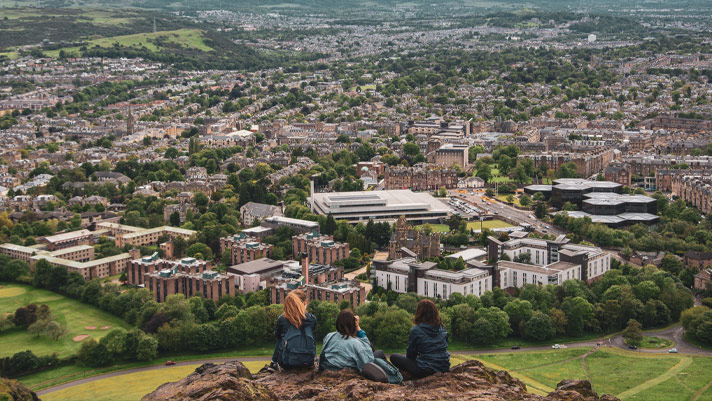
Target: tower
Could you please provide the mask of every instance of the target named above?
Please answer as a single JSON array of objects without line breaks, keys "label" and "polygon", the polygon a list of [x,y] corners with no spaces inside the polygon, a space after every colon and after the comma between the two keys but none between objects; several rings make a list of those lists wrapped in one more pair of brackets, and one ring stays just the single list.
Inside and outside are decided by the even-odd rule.
[{"label": "tower", "polygon": [[134,131],[134,118],[132,114],[130,100],[128,104],[127,126],[126,130],[127,136],[133,135]]},{"label": "tower", "polygon": [[153,21],[153,33],[156,33],[157,31],[156,24],[156,20],[154,16]]}]

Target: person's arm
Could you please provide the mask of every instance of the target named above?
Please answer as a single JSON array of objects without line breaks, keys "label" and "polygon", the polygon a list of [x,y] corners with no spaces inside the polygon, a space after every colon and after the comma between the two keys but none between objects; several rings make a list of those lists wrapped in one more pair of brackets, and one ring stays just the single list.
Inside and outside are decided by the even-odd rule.
[{"label": "person's arm", "polygon": [[282,323],[284,318],[281,316],[280,316],[277,321],[277,323],[275,327],[274,335],[277,340],[277,341],[281,340],[283,335],[282,330]]},{"label": "person's arm", "polygon": [[408,344],[406,352],[406,356],[411,359],[416,359],[418,355],[418,335],[414,326],[410,331]]}]

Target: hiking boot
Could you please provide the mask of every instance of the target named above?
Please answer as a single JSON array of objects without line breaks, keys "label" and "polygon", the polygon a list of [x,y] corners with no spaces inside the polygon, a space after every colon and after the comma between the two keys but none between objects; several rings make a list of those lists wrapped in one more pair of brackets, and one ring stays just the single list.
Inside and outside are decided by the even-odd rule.
[{"label": "hiking boot", "polygon": [[267,371],[270,373],[281,372],[282,370],[281,366],[276,362],[272,361],[268,367],[267,366]]},{"label": "hiking boot", "polygon": [[367,363],[363,365],[362,375],[370,380],[383,383],[388,383],[388,377],[385,371],[379,366],[374,363]]}]

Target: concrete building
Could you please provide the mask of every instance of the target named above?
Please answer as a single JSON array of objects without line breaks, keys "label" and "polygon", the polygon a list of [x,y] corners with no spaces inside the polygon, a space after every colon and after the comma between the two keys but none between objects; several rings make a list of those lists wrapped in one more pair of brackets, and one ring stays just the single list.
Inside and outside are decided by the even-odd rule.
[{"label": "concrete building", "polygon": [[469,165],[469,148],[467,145],[455,144],[445,144],[436,150],[428,154],[427,157],[428,162],[443,167],[451,167],[457,165],[464,169]]},{"label": "concrete building", "polygon": [[301,233],[319,231],[320,229],[318,222],[291,218],[280,216],[272,216],[264,219],[261,224],[264,227],[271,228],[275,230],[282,227],[289,227],[296,233]]},{"label": "concrete building", "polygon": [[153,245],[158,243],[159,238],[166,236],[172,238],[181,237],[187,240],[198,232],[191,230],[168,226],[155,227],[150,229],[130,226],[115,223],[101,222],[96,225],[98,230],[107,230],[108,233],[115,238],[116,247],[122,248],[126,245],[140,246],[145,245]]},{"label": "concrete building", "polygon": [[322,235],[317,232],[300,234],[292,237],[293,255],[301,255],[305,252],[309,259],[310,263],[323,264],[331,265],[340,260],[348,258],[350,253],[348,243],[343,243],[335,242],[332,236]]},{"label": "concrete building", "polygon": [[289,292],[295,289],[300,289],[306,293],[308,301],[315,300],[339,303],[347,300],[354,309],[366,300],[366,291],[359,281],[343,280],[343,268],[326,265],[311,265],[308,260],[305,254],[302,259],[301,270],[286,269],[280,277],[275,278],[274,284],[271,288],[271,302],[276,304],[282,302]]},{"label": "concrete building", "polygon": [[255,238],[246,236],[243,232],[227,237],[220,238],[221,253],[230,252],[231,256],[231,264],[234,265],[248,262],[253,260],[270,257],[272,251],[274,246],[270,244],[263,243]]},{"label": "concrete building", "polygon": [[93,245],[93,234],[90,230],[82,229],[84,230],[73,231],[40,238],[38,242],[47,245],[47,249],[51,251],[83,245]]},{"label": "concrete building", "polygon": [[560,284],[569,279],[578,279],[589,282],[601,276],[610,269],[610,255],[599,248],[575,244],[570,244],[568,239],[562,235],[553,240],[545,240],[530,238],[515,239],[503,242],[489,236],[488,257],[490,263],[495,263],[493,273],[495,277],[495,285],[504,288],[514,287],[518,288],[527,283]]},{"label": "concrete building", "polygon": [[408,221],[419,222],[435,221],[445,217],[453,211],[449,206],[426,193],[415,193],[409,190],[386,190],[382,191],[343,192],[329,193],[315,193],[307,200],[314,203],[314,209],[316,213],[324,215],[332,214],[335,219],[342,219],[354,223],[371,219],[375,221],[392,221],[404,216]]},{"label": "concrete building", "polygon": [[382,261],[372,261],[372,268],[375,272],[375,281],[378,286],[400,293],[414,292],[421,296],[436,298],[448,299],[453,293],[481,296],[486,291],[491,291],[493,282],[490,273],[485,270],[475,268],[471,268],[460,271],[450,271],[438,269],[436,264],[432,262],[418,263],[415,258],[403,258],[398,260]]}]

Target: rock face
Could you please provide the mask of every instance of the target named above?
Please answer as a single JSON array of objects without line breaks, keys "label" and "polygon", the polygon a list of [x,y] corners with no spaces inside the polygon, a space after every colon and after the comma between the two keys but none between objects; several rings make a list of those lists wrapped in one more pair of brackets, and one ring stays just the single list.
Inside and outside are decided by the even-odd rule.
[{"label": "rock face", "polygon": [[369,381],[353,371],[347,370],[336,372],[327,371],[319,373],[314,370],[291,371],[272,374],[260,373],[253,380],[247,369],[238,361],[228,362],[222,365],[208,364],[202,366],[189,376],[177,382],[164,384],[155,391],[143,397],[142,401],[177,400],[181,401],[196,400],[206,401],[213,400],[229,401],[236,400],[258,401],[267,400],[300,400],[321,401],[344,400],[368,400],[375,401],[398,400],[428,401],[437,400],[465,400],[510,401],[514,400],[599,401],[613,401],[618,399],[607,395],[599,398],[587,381],[568,380],[560,382],[555,391],[544,397],[528,393],[524,384],[504,371],[497,372],[486,367],[478,361],[471,360],[452,368],[450,372],[437,374],[418,380],[407,381],[402,385],[385,384]]},{"label": "rock face", "polygon": [[37,395],[19,382],[15,380],[11,380],[3,378],[0,378],[0,400],[15,401],[39,401]]}]

